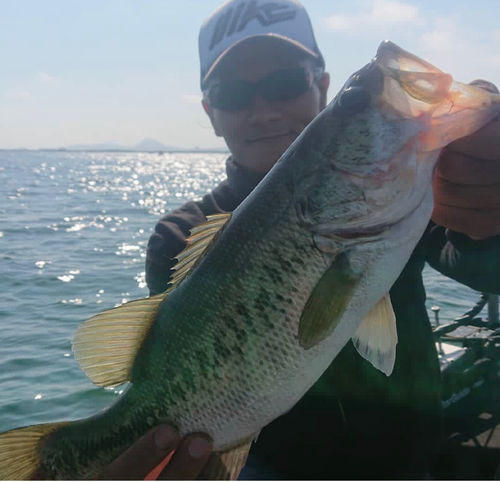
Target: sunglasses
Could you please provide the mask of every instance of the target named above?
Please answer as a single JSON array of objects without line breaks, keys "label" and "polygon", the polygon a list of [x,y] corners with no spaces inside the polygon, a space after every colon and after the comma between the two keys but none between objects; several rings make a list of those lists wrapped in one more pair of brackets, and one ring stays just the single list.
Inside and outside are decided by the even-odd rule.
[{"label": "sunglasses", "polygon": [[204,93],[204,100],[214,108],[219,110],[228,111],[239,111],[251,104],[257,94],[260,93],[267,102],[279,102],[292,100],[297,98],[309,90],[314,82],[318,80],[323,73],[323,69],[319,68],[311,70],[304,68],[297,68],[295,69],[287,69],[277,70],[269,74],[256,82],[251,82],[239,79],[219,82],[210,86]]}]

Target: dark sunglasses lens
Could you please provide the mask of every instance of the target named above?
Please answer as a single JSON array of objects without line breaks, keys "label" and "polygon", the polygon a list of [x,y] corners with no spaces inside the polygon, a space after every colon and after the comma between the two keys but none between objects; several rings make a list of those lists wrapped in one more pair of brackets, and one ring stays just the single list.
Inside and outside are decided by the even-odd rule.
[{"label": "dark sunglasses lens", "polygon": [[261,91],[264,97],[267,101],[274,102],[285,101],[294,99],[305,93],[310,88],[309,73],[304,69],[292,69],[288,70],[283,70],[272,73],[261,81]]},{"label": "dark sunglasses lens", "polygon": [[236,111],[245,108],[251,100],[254,94],[254,85],[248,82],[240,80],[233,81],[223,82],[212,87],[209,96],[209,102],[215,109],[230,111]]}]

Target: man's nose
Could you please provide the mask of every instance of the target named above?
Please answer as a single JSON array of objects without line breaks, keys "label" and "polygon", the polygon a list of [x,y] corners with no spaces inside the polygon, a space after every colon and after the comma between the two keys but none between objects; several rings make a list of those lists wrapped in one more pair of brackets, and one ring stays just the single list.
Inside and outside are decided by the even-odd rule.
[{"label": "man's nose", "polygon": [[281,120],[282,118],[282,114],[277,103],[268,102],[261,94],[257,94],[254,99],[253,103],[252,103],[249,121],[252,124],[261,124]]}]

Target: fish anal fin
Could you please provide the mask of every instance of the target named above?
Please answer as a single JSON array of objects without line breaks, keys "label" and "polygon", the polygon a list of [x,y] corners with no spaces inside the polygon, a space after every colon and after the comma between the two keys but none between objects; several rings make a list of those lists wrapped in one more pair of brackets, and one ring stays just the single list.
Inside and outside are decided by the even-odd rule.
[{"label": "fish anal fin", "polygon": [[361,278],[351,270],[347,256],[341,253],[334,261],[316,285],[307,302],[300,319],[298,336],[300,345],[306,350],[312,348],[331,334],[339,322]]},{"label": "fish anal fin", "polygon": [[388,376],[392,373],[394,367],[396,354],[396,347],[398,339],[396,324],[396,319],[389,294],[387,294],[380,300],[365,318],[357,330],[355,335],[352,340],[356,349],[360,355],[378,369]]},{"label": "fish anal fin", "polygon": [[236,447],[222,452],[214,452],[211,456],[206,466],[198,477],[198,480],[237,480],[238,477],[247,460],[248,455],[253,439],[253,437],[240,444]]},{"label": "fish anal fin", "polygon": [[25,427],[13,430],[0,434],[0,480],[37,480],[40,476],[40,468],[42,461],[40,457],[41,446],[43,439],[55,431],[68,424],[66,422],[59,422]]},{"label": "fish anal fin", "polygon": [[222,213],[208,216],[206,222],[191,229],[191,236],[187,238],[187,246],[176,258],[178,262],[173,267],[174,272],[169,283],[175,287],[188,276],[213,246],[232,217],[231,213]]},{"label": "fish anal fin", "polygon": [[171,289],[163,293],[144,299],[132,301],[118,307],[103,312],[89,319],[79,326],[73,338],[72,346],[75,358],[81,368],[95,385],[102,386],[117,386],[130,380],[131,369],[138,351],[148,331],[154,320],[159,307],[169,293]]}]

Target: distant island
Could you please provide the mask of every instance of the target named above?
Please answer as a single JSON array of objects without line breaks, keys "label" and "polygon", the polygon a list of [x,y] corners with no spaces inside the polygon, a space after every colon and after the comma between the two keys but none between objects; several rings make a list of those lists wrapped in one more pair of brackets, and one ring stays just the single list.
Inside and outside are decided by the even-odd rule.
[{"label": "distant island", "polygon": [[162,153],[169,152],[202,152],[229,153],[227,147],[205,148],[197,146],[192,148],[182,148],[170,145],[166,145],[154,139],[146,138],[140,142],[133,146],[128,146],[112,143],[90,144],[77,144],[69,145],[64,147],[56,148],[27,149],[23,148],[15,149],[4,149],[7,150],[26,150],[49,151],[79,151],[104,152],[108,151],[117,152],[158,152]]}]

